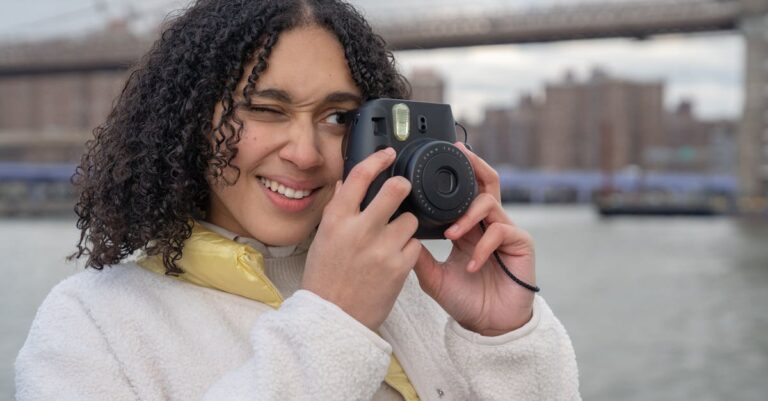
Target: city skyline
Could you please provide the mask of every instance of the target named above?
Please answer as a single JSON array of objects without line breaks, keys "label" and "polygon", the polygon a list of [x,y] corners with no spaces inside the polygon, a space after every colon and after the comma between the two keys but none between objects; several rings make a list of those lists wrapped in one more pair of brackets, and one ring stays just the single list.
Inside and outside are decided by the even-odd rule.
[{"label": "city skyline", "polygon": [[[669,92],[668,80],[650,77],[639,78],[604,67],[588,54],[580,59],[566,57],[559,63],[548,64],[546,68],[531,69],[519,48],[506,46],[505,59],[498,60],[496,73],[507,74],[518,65],[526,71],[538,71],[555,77],[551,79],[523,81],[528,87],[515,91],[495,81],[494,74],[472,74],[471,79],[486,80],[471,86],[485,95],[497,93],[498,98],[488,97],[483,102],[456,102],[455,81],[450,80],[452,69],[445,70],[445,59],[428,57],[428,63],[400,66],[413,85],[415,100],[452,103],[456,120],[483,131],[492,126],[484,124],[494,110],[513,110],[525,98],[546,114],[525,112],[520,116],[544,128],[525,128],[521,131],[507,130],[502,115],[490,118],[499,122],[493,131],[506,130],[518,140],[537,148],[524,166],[555,169],[596,168],[595,149],[589,151],[591,155],[570,156],[551,152],[564,143],[562,138],[574,137],[571,141],[588,143],[594,148],[601,141],[585,137],[581,132],[594,131],[598,123],[586,117],[595,113],[577,112],[566,125],[583,127],[578,131],[562,131],[563,113],[572,113],[576,106],[551,106],[552,88],[568,82],[578,85],[597,76],[609,81],[626,82],[631,86],[659,88],[650,109],[636,102],[623,103],[624,115],[639,121],[649,121],[646,128],[636,124],[624,125],[622,117],[613,113],[612,123],[624,138],[639,137],[633,132],[646,131],[661,136],[661,130],[652,124],[660,124],[662,110],[670,111],[685,103],[691,117],[698,121],[710,119],[735,118],[721,115],[713,117],[700,112],[698,97],[685,95],[677,99],[664,95]],[[10,147],[0,153],[21,160],[62,161],[78,153],[79,144],[106,116],[110,105],[122,86],[128,72],[120,70],[96,75],[83,72],[73,75],[55,75],[9,78],[1,84],[7,102],[0,102],[0,129],[6,130],[7,142],[16,137],[16,145],[21,145],[23,132],[35,132],[39,135],[57,133],[59,139],[75,147],[66,152],[57,149],[29,148],[30,152],[19,152]],[[150,43],[151,37],[139,38],[118,24],[90,37],[66,42],[49,41],[32,46],[11,46],[3,53],[10,62],[16,57],[43,62],[47,60],[64,60],[66,55],[94,60],[109,59],[117,54],[132,54],[134,58]],[[658,157],[665,157],[665,149],[626,148],[636,155],[625,154],[617,159],[615,168],[642,164],[642,154],[652,150]],[[539,136],[535,131],[562,137],[554,140],[548,154],[539,145],[526,138]],[[612,108],[622,101],[617,98],[596,108]],[[470,65],[477,63],[472,54],[464,52],[464,61]],[[471,119],[466,106],[475,108],[479,118]],[[656,48],[649,52],[656,57],[668,50]],[[713,61],[700,67],[711,70],[719,64]],[[594,98],[588,90],[577,97],[587,99]],[[19,105],[43,104],[47,107],[30,107],[19,109]],[[705,73],[693,78],[691,82],[708,77]],[[475,52],[474,57],[480,59],[489,55]],[[489,153],[489,160],[504,163]],[[516,156],[509,159],[522,160],[529,156]],[[526,146],[512,148],[520,153]],[[496,138],[505,143],[512,139]],[[574,164],[568,160],[583,160]]]},{"label": "city skyline", "polygon": [[[522,94],[540,95],[547,83],[559,81],[567,71],[571,71],[579,78],[587,78],[595,67],[606,70],[609,74],[641,81],[660,81],[665,83],[667,89],[664,102],[666,108],[672,108],[682,100],[689,99],[695,101],[697,114],[705,118],[739,118],[743,102],[743,42],[737,35],[729,34],[711,35],[671,35],[645,41],[622,39],[590,40],[546,44],[482,46],[456,49],[443,49],[413,52],[405,51],[395,52],[399,65],[406,74],[417,68],[437,70],[446,80],[446,102],[451,103],[456,114],[477,123],[485,107],[493,105],[513,105]],[[452,68],[461,62],[464,68]],[[684,47],[688,49],[683,52],[678,50]]]},{"label": "city skyline", "polygon": [[[528,170],[559,171],[622,171],[629,168],[649,171],[734,173],[737,163],[736,141],[737,119],[707,119],[699,117],[691,100],[683,100],[672,107],[664,107],[665,84],[661,81],[641,81],[609,74],[596,67],[588,78],[579,78],[568,72],[561,80],[545,84],[542,96],[521,96],[515,105],[490,105],[484,108],[481,122],[467,125],[475,151],[492,165]],[[444,102],[445,82],[434,70],[420,69],[410,76],[413,88],[413,99],[421,101]]]}]

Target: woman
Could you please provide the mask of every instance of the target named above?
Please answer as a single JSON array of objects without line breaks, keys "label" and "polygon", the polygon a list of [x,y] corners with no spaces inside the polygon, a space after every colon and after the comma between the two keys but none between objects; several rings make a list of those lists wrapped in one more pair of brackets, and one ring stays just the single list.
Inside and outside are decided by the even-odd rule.
[{"label": "woman", "polygon": [[[508,279],[489,257],[495,249],[513,273],[531,285],[535,280],[531,238],[511,223],[500,205],[498,177],[489,166],[462,146],[475,168],[481,193],[467,212],[445,235],[455,244],[448,260],[439,264],[414,236],[417,224],[411,213],[388,221],[411,187],[402,177],[391,178],[364,213],[358,207],[373,178],[396,158],[391,148],[372,155],[357,166],[342,185],[341,142],[346,131],[341,116],[372,97],[407,97],[408,88],[381,40],[351,6],[335,0],[273,1],[200,0],[170,25],[131,77],[105,124],[99,127],[75,178],[83,193],[76,208],[81,236],[76,257],[86,256],[90,269],[59,284],[42,305],[16,363],[18,400],[57,399],[356,400],[579,399],[575,358],[567,334],[541,297]],[[480,220],[489,225],[485,234],[477,227]]]}]

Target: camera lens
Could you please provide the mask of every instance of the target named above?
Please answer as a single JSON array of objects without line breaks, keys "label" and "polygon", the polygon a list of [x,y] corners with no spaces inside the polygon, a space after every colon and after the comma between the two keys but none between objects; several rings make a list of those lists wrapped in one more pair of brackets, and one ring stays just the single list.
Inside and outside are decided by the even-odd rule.
[{"label": "camera lens", "polygon": [[395,165],[395,174],[402,175],[412,182],[412,190],[408,200],[408,208],[423,221],[427,221],[437,226],[451,223],[459,218],[464,213],[475,196],[476,190],[475,176],[468,159],[461,151],[450,143],[443,141],[423,140],[412,143],[401,152]]},{"label": "camera lens", "polygon": [[444,195],[450,195],[457,188],[456,184],[457,178],[455,173],[452,169],[448,168],[441,168],[436,175],[436,186],[439,194]]}]

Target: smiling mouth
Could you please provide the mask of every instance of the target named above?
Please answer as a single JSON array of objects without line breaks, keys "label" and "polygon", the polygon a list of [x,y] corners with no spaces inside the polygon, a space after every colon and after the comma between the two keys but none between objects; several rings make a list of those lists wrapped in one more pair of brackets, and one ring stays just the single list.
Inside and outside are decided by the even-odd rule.
[{"label": "smiling mouth", "polygon": [[302,199],[310,195],[315,190],[304,190],[287,187],[286,186],[275,181],[264,177],[258,177],[259,181],[268,189],[285,197],[291,199]]}]

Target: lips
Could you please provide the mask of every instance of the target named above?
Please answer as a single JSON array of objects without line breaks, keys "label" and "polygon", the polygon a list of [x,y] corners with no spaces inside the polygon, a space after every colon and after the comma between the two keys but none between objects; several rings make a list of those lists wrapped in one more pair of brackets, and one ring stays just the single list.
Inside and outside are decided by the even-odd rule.
[{"label": "lips", "polygon": [[277,193],[286,197],[290,199],[300,199],[304,198],[308,196],[312,193],[313,189],[305,189],[295,188],[288,186],[284,184],[268,178],[264,177],[258,177],[261,183],[268,189],[273,192]]},{"label": "lips", "polygon": [[257,176],[265,195],[278,210],[289,213],[298,213],[307,210],[310,206],[314,204],[318,194],[323,186],[314,181],[298,181],[283,177],[279,177],[269,178],[261,176]]}]

